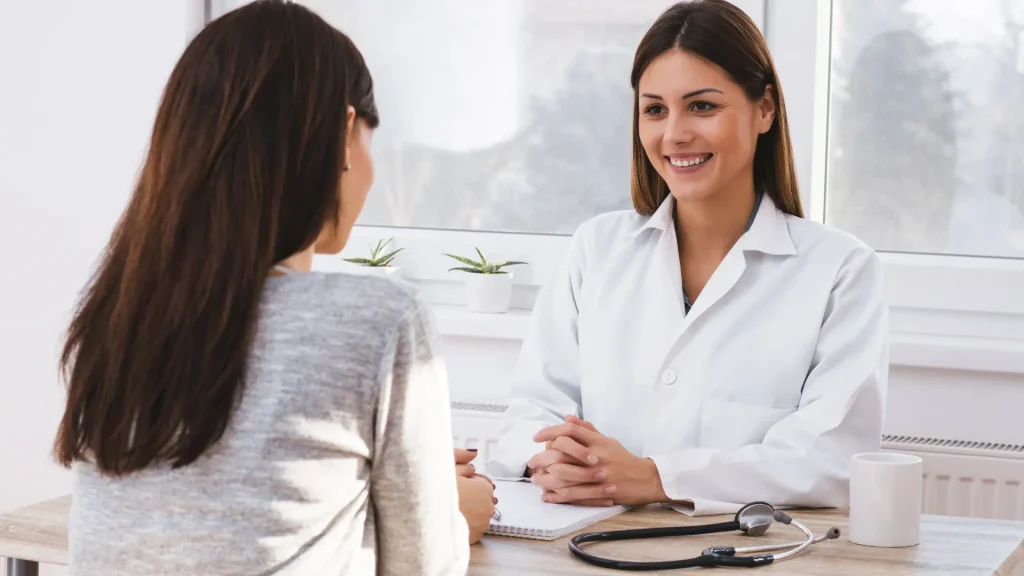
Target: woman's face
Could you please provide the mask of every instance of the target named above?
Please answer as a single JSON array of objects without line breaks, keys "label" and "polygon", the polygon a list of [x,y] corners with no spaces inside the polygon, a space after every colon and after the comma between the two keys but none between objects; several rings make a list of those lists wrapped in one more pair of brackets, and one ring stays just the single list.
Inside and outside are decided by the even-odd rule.
[{"label": "woman's face", "polygon": [[679,200],[701,200],[752,176],[754,155],[758,136],[769,130],[774,119],[775,107],[770,87],[759,101],[751,102],[741,87],[733,82],[723,70],[716,65],[681,49],[673,49],[655,58],[644,71],[638,83],[639,138],[650,162],[667,184],[673,196]]},{"label": "woman's face", "polygon": [[316,254],[336,254],[342,250],[347,242],[350,233],[364,205],[374,177],[374,167],[370,150],[373,130],[363,119],[356,116],[353,108],[349,107],[344,166],[347,162],[348,169],[342,172],[340,185],[341,197],[339,205],[338,224],[336,228],[330,225],[325,227],[315,245]]}]

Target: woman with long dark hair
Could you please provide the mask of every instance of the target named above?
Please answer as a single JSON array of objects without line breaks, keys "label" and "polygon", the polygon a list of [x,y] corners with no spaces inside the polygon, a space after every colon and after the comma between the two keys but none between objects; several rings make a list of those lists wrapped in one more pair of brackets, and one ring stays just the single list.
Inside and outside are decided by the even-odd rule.
[{"label": "woman with long dark hair", "polygon": [[460,513],[460,500],[477,537],[493,511],[492,488],[486,479],[454,474],[447,388],[426,310],[410,287],[377,277],[310,273],[313,253],[335,254],[343,248],[373,180],[369,141],[378,121],[370,73],[353,42],[306,8],[282,1],[260,0],[223,16],[202,30],[185,51],[167,83],[139,182],[71,324],[62,359],[69,395],[54,450],[60,463],[73,468],[74,493],[70,524],[71,574],[462,574],[468,563],[467,522]]},{"label": "woman with long dark hair", "polygon": [[633,90],[632,210],[602,215],[584,224],[575,234],[565,266],[538,298],[532,334],[524,344],[507,416],[508,428],[488,469],[501,476],[529,474],[549,501],[599,505],[668,502],[698,514],[729,512],[758,499],[782,506],[841,506],[847,503],[849,460],[854,453],[879,449],[888,371],[887,309],[883,296],[881,266],[873,251],[852,236],[804,219],[798,191],[781,84],[766,43],[751,18],[726,0],[698,0],[669,7],[654,23],[637,48],[630,80]]}]

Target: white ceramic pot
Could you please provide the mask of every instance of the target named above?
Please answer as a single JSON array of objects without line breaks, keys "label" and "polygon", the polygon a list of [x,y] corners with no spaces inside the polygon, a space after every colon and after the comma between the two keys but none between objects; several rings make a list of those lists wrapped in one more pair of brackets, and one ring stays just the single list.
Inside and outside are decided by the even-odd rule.
[{"label": "white ceramic pot", "polygon": [[386,277],[401,278],[401,268],[396,266],[386,266],[382,267],[366,266],[360,266],[361,270],[368,275]]},{"label": "white ceramic pot", "polygon": [[467,307],[470,312],[489,313],[504,313],[508,310],[511,298],[512,278],[512,273],[498,274],[486,274],[466,273],[466,289]]}]

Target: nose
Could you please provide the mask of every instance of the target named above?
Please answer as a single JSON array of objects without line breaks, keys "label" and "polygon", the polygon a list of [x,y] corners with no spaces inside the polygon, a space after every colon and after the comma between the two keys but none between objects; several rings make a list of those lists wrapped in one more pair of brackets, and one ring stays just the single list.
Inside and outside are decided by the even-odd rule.
[{"label": "nose", "polygon": [[666,145],[679,146],[686,145],[693,141],[695,136],[692,124],[686,114],[677,112],[670,113],[664,135],[664,142]]}]

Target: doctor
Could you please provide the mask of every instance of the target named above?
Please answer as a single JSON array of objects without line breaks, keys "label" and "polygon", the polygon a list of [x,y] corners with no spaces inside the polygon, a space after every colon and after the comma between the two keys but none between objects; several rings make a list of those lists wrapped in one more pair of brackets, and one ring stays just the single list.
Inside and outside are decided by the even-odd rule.
[{"label": "doctor", "polygon": [[674,5],[656,21],[637,48],[631,80],[634,89],[632,198],[635,210],[601,215],[582,225],[574,236],[562,271],[541,291],[514,380],[505,431],[486,469],[496,476],[530,476],[550,502],[597,505],[671,503],[683,511],[698,514],[729,513],[748,501],[763,500],[778,506],[841,506],[847,502],[849,456],[879,448],[888,372],[887,316],[879,261],[873,251],[852,236],[803,219],[781,87],[765,41],[751,19],[724,0],[705,0]]}]

